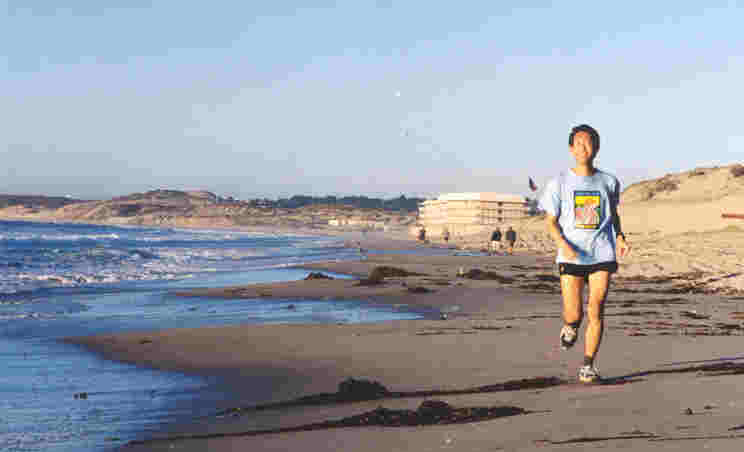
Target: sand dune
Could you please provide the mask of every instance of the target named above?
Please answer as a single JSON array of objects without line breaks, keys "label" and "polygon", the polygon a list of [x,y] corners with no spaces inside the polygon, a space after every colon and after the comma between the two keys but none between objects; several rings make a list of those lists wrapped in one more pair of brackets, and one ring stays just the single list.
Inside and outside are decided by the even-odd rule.
[{"label": "sand dune", "polygon": [[744,166],[738,164],[721,167],[699,168],[684,172],[673,174],[668,174],[663,177],[640,182],[627,187],[622,194],[623,202],[628,203],[634,203],[652,200],[689,202],[712,201],[738,194],[744,194]]}]

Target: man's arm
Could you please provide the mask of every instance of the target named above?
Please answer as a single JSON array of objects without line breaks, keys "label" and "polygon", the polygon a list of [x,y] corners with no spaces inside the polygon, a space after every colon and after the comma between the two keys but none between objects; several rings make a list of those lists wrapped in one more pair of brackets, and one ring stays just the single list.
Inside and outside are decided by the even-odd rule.
[{"label": "man's arm", "polygon": [[619,257],[624,257],[629,255],[631,248],[625,239],[625,235],[622,231],[620,217],[617,211],[617,207],[615,204],[611,204],[611,210],[613,227],[616,235],[616,252]]},{"label": "man's arm", "polygon": [[578,257],[576,252],[563,235],[557,217],[548,214],[546,222],[547,230],[557,247],[563,253],[561,253],[564,258],[570,261],[574,260]]}]

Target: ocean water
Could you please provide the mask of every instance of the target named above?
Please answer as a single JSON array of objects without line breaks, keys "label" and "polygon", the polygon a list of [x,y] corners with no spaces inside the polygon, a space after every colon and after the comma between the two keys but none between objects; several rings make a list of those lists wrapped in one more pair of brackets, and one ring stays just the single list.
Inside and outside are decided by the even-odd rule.
[{"label": "ocean water", "polygon": [[105,360],[79,347],[59,341],[66,336],[167,328],[246,323],[351,323],[420,318],[430,314],[425,311],[351,301],[307,300],[230,300],[176,297],[170,293],[175,289],[221,286],[302,279],[309,272],[295,266],[317,261],[360,259],[358,250],[345,248],[341,239],[298,235],[261,234],[219,230],[209,231],[16,222],[0,221],[0,361],[0,451],[99,451],[113,449],[132,439],[145,437],[168,423],[187,421],[209,413],[210,402],[229,399],[215,379],[153,370]]}]

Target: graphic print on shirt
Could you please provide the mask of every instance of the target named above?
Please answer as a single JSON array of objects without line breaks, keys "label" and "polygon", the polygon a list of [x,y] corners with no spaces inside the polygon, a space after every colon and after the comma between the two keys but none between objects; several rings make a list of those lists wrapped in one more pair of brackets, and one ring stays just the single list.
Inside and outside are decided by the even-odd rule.
[{"label": "graphic print on shirt", "polygon": [[575,229],[580,229],[595,230],[599,228],[601,221],[601,196],[600,191],[574,191],[574,202],[575,224]]}]

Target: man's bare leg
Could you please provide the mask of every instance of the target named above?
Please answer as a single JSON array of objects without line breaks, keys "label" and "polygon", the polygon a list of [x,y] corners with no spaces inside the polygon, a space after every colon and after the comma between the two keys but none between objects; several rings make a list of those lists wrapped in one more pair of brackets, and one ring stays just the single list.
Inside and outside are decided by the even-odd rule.
[{"label": "man's bare leg", "polygon": [[563,316],[564,324],[560,332],[560,342],[562,350],[568,350],[574,345],[578,337],[578,332],[583,314],[582,310],[583,302],[583,290],[585,283],[583,278],[570,275],[561,275],[561,289],[563,301]]},{"label": "man's bare leg", "polygon": [[560,279],[563,302],[563,319],[565,324],[570,325],[580,325],[583,315],[583,293],[585,282],[583,277],[568,275],[561,275]]},{"label": "man's bare leg", "polygon": [[594,359],[599,349],[603,333],[603,324],[604,304],[609,289],[610,279],[610,273],[606,271],[598,271],[589,275],[589,297],[587,305],[588,324],[585,339],[585,357]]}]

